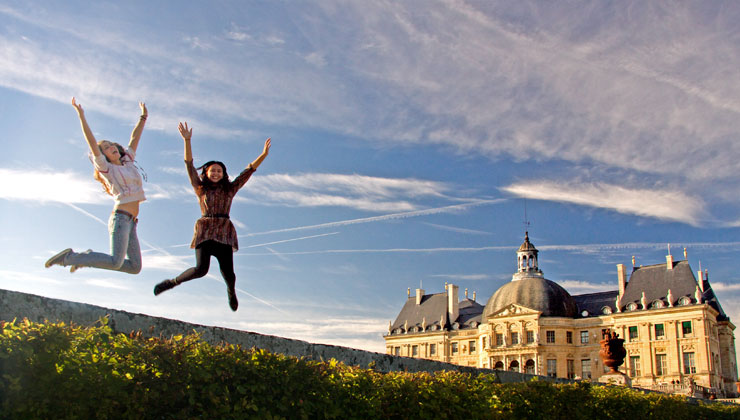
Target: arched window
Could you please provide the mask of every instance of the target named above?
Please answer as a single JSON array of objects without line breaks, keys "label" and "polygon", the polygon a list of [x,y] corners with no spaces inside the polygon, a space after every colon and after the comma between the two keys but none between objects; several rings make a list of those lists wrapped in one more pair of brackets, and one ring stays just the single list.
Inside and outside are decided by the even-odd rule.
[{"label": "arched window", "polygon": [[691,304],[691,298],[687,297],[689,296],[684,296],[679,299],[678,302],[679,305],[683,306]]},{"label": "arched window", "polygon": [[501,361],[495,362],[494,369],[501,370],[504,368],[503,362]]},{"label": "arched window", "polygon": [[515,372],[519,372],[519,363],[517,360],[513,360],[510,364],[509,369],[510,371]]},{"label": "arched window", "polygon": [[626,310],[629,311],[633,311],[637,309],[637,304],[633,302],[631,302],[626,306]]},{"label": "arched window", "polygon": [[612,314],[612,309],[608,306],[603,306],[601,310],[602,314],[607,315]]},{"label": "arched window", "polygon": [[535,374],[535,364],[534,360],[530,359],[528,359],[525,363],[525,372],[523,373],[531,374]]},{"label": "arched window", "polygon": [[657,299],[653,301],[651,305],[651,308],[656,309],[662,308],[666,305],[664,303],[661,299]]}]

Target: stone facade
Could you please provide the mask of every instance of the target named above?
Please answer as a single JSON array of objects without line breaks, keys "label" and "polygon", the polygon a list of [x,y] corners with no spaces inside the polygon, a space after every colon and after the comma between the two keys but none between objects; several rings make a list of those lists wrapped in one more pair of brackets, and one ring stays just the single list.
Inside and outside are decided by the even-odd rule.
[{"label": "stone facade", "polygon": [[609,371],[599,357],[602,330],[609,328],[624,339],[627,356],[620,370],[629,376],[634,387],[661,390],[702,389],[719,397],[736,396],[738,378],[735,353],[734,326],[724,312],[709,284],[708,273],[698,272],[698,282],[686,261],[674,261],[670,254],[664,264],[633,268],[629,281],[622,263],[617,266],[617,291],[571,296],[565,290],[544,278],[537,262],[537,251],[527,237],[517,253],[518,272],[513,275],[512,281],[495,292],[484,306],[466,297],[458,302],[456,285],[448,284],[444,293],[427,295],[420,288],[406,303],[385,337],[387,354],[435,360],[466,366],[504,370],[568,379],[597,379]]}]

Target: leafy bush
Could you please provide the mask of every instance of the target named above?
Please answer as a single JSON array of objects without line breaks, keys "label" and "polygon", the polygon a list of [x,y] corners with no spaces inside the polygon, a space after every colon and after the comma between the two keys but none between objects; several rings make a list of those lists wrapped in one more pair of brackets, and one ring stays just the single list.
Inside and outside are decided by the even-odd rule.
[{"label": "leafy bush", "polygon": [[450,419],[621,419],[628,418],[717,419],[736,419],[740,417],[740,407],[717,404],[690,404],[683,397],[658,394],[645,394],[628,388],[599,386],[584,382],[573,384],[554,384],[542,381],[511,384],[497,384],[495,374],[471,375],[457,372],[417,373],[396,372],[384,373],[344,365],[335,361],[318,362],[225,344],[213,346],[201,340],[197,334],[164,338],[145,338],[138,333],[114,334],[103,319],[97,327],[68,326],[62,323],[32,323],[28,321],[2,323],[0,339],[0,419],[92,419],[127,418],[186,419],[194,418],[233,419],[398,419],[421,418]]}]

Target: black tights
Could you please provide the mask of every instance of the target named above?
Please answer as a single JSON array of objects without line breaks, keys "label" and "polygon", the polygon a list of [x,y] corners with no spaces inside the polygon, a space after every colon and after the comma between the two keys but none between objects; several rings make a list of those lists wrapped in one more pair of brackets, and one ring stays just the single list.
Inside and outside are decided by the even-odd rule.
[{"label": "black tights", "polygon": [[177,284],[205,276],[209,270],[211,256],[215,256],[219,263],[220,270],[223,277],[229,287],[234,287],[236,278],[233,266],[233,250],[231,245],[224,244],[213,240],[207,240],[198,245],[195,250],[196,260],[196,266],[186,270],[174,279]]}]

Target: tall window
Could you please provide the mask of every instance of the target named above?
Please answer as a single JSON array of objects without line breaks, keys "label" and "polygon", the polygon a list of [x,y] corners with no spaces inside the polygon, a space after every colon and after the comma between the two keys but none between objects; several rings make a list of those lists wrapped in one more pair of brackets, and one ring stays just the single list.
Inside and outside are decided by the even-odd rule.
[{"label": "tall window", "polygon": [[572,344],[573,342],[573,335],[572,331],[566,331],[566,343],[568,344]]},{"label": "tall window", "polygon": [[638,356],[631,356],[630,359],[630,376],[635,377],[641,376],[641,368],[640,357]]},{"label": "tall window", "polygon": [[694,354],[693,352],[684,352],[683,355],[684,374],[691,374],[696,373],[696,370]]},{"label": "tall window", "polygon": [[547,376],[552,377],[556,377],[557,375],[557,360],[555,359],[547,359]]},{"label": "tall window", "polygon": [[686,321],[682,322],[682,332],[684,336],[691,335],[692,333],[692,326],[691,321]]},{"label": "tall window", "polygon": [[665,338],[665,335],[664,324],[655,324],[654,328],[655,334],[655,339],[661,339]]},{"label": "tall window", "polygon": [[400,356],[400,348],[399,346],[395,346],[393,352],[394,350],[394,355],[396,356]]},{"label": "tall window", "polygon": [[518,332],[511,332],[511,344],[514,345],[519,344],[519,336]]},{"label": "tall window", "polygon": [[468,345],[470,354],[474,354],[476,351],[476,341],[472,340],[468,342]]},{"label": "tall window", "polygon": [[526,339],[528,344],[534,343],[535,339],[534,338],[534,331],[529,330],[527,331],[526,332]]},{"label": "tall window", "polygon": [[587,331],[581,331],[580,334],[580,343],[583,344],[588,344],[589,342],[589,332]]},{"label": "tall window", "polygon": [[546,331],[546,342],[549,343],[555,343],[555,331],[549,330],[551,331]]},{"label": "tall window", "polygon": [[436,356],[436,344],[430,344],[429,347],[430,356]]},{"label": "tall window", "polygon": [[658,376],[662,376],[667,375],[667,355],[665,354],[656,354],[656,375]]},{"label": "tall window", "polygon": [[418,357],[418,345],[413,345],[412,348],[412,357]]},{"label": "tall window", "polygon": [[457,342],[453,342],[452,344],[451,342],[451,352],[453,355],[458,353],[459,349],[458,348],[458,344]]},{"label": "tall window", "polygon": [[487,337],[483,336],[485,337],[482,337],[482,345],[483,349],[487,348]]},{"label": "tall window", "polygon": [[638,330],[637,326],[630,326],[628,329],[629,336],[629,340],[632,341],[634,341],[638,339]]},{"label": "tall window", "polygon": [[567,362],[567,378],[570,379],[574,379],[575,377],[575,361],[571,359],[567,359],[566,364]]},{"label": "tall window", "polygon": [[581,361],[582,379],[591,379],[592,375],[591,370],[591,360],[589,359],[582,359]]},{"label": "tall window", "polygon": [[495,334],[496,346],[503,346],[503,334],[499,333],[497,333]]}]

